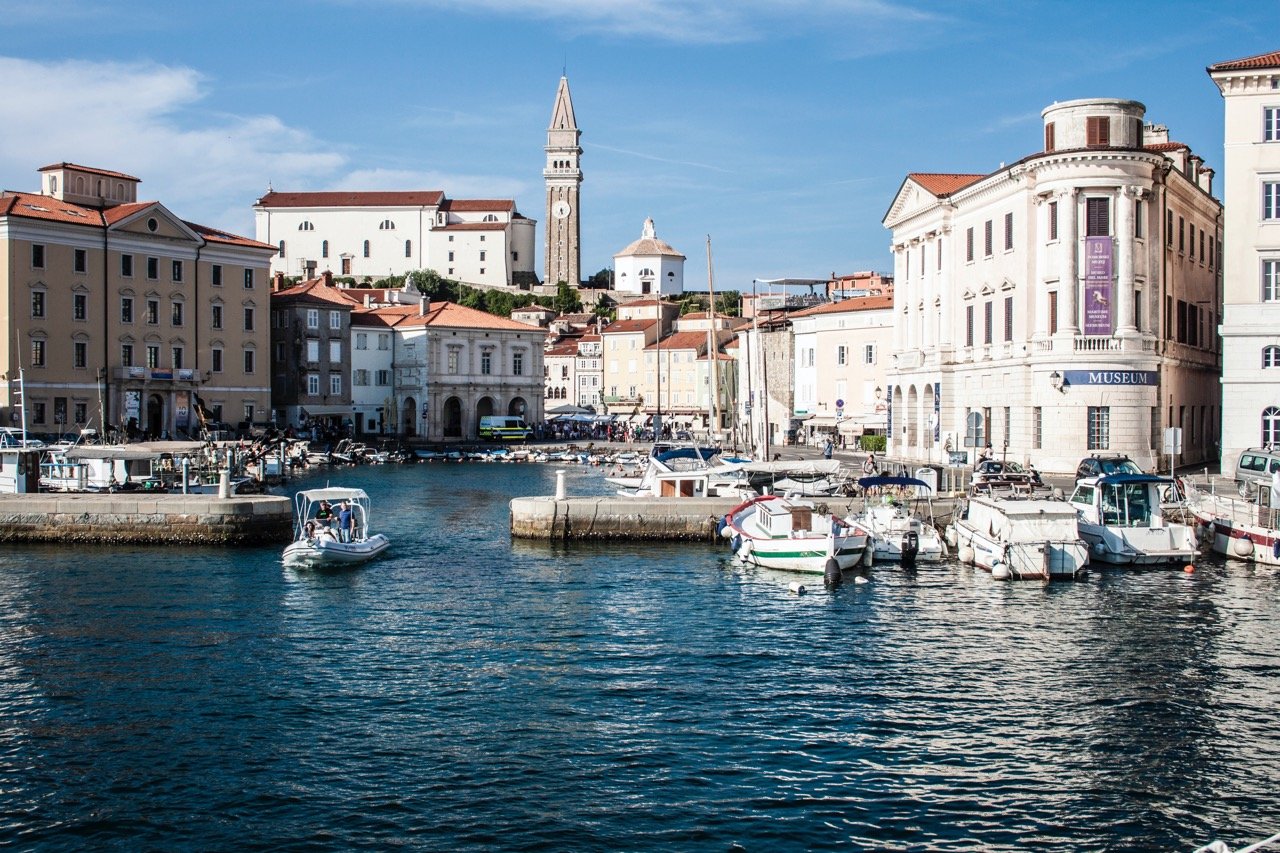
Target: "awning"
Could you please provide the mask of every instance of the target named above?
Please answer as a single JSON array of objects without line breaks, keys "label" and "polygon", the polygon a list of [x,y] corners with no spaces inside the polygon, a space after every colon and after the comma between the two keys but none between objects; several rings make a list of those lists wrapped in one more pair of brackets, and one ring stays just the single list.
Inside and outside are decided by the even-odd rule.
[{"label": "awning", "polygon": [[315,417],[341,415],[350,415],[353,407],[340,405],[330,406],[323,405],[319,406],[311,406],[309,405],[300,407],[300,414],[304,416]]}]

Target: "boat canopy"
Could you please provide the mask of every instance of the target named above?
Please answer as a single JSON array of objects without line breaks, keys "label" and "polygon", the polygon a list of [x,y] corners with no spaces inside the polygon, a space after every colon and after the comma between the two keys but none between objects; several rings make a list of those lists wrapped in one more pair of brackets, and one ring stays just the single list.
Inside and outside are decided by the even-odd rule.
[{"label": "boat canopy", "polygon": [[297,496],[311,502],[325,501],[358,500],[367,500],[368,496],[364,490],[358,488],[340,487],[327,487],[316,489],[298,491]]},{"label": "boat canopy", "polygon": [[1097,478],[1095,483],[1099,486],[1108,485],[1152,484],[1167,484],[1174,481],[1170,477],[1151,474],[1112,474]]},{"label": "boat canopy", "polygon": [[900,476],[874,476],[860,478],[857,483],[862,489],[887,486],[908,486],[921,487],[932,490],[931,486],[926,482],[916,478]]}]

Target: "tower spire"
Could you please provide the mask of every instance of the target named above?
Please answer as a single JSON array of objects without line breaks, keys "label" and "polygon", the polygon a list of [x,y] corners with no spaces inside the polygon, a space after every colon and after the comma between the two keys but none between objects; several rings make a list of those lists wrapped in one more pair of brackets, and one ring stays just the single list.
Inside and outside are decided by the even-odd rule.
[{"label": "tower spire", "polygon": [[577,126],[567,76],[561,76],[547,133],[546,160],[543,174],[546,187],[546,205],[545,284],[554,285],[561,281],[577,288],[581,281],[580,258],[580,228],[579,195],[582,182],[580,132]]}]

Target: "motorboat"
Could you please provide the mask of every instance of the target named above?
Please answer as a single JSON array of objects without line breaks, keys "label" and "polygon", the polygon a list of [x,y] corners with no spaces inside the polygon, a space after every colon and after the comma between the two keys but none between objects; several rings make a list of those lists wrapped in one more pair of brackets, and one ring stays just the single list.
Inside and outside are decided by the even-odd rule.
[{"label": "motorboat", "polygon": [[830,511],[826,504],[816,504],[811,500],[786,498],[776,495],[759,495],[744,502],[726,514],[720,525],[721,535],[731,540],[736,558],[743,562],[767,568],[828,575],[832,575],[832,563],[842,572],[860,564],[868,545],[868,533],[855,523]]},{"label": "motorboat", "polygon": [[929,495],[932,489],[924,480],[904,476],[877,476],[859,478],[858,485],[862,489],[864,502],[862,509],[849,517],[868,533],[874,561],[894,562],[909,566],[918,562],[935,563],[945,558],[947,551],[941,535],[935,525]]},{"label": "motorboat", "polygon": [[1280,566],[1280,472],[1273,475],[1272,486],[1241,484],[1232,481],[1219,493],[1217,481],[1211,481],[1203,488],[1189,481],[1181,481],[1187,508],[1194,515],[1213,551],[1228,558],[1270,566]]},{"label": "motorboat", "polygon": [[949,538],[955,542],[960,560],[989,570],[996,579],[1076,579],[1084,573],[1089,557],[1088,545],[1079,535],[1076,508],[1068,502],[1048,496],[1031,475],[1014,476],[1014,472],[1002,471],[999,480],[988,479],[974,485],[949,530]]},{"label": "motorboat", "polygon": [[1112,564],[1137,566],[1167,564],[1184,565],[1193,561],[1199,548],[1194,526],[1173,521],[1165,515],[1165,497],[1173,497],[1178,490],[1173,478],[1149,474],[1112,474],[1080,479],[1069,501],[1077,511],[1079,535],[1089,544],[1091,560]]},{"label": "motorboat", "polygon": [[[297,492],[294,501],[294,540],[283,552],[284,565],[318,567],[360,564],[379,556],[390,547],[390,540],[382,533],[370,533],[370,498],[359,488],[328,487]],[[338,508],[344,501],[350,505],[353,520],[350,534],[344,537],[337,527],[337,511],[332,511],[332,518],[326,518],[330,507]]]}]

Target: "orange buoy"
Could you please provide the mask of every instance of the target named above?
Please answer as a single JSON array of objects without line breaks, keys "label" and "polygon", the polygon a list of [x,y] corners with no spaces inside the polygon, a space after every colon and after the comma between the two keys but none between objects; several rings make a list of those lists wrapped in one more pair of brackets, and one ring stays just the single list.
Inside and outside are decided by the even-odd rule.
[{"label": "orange buoy", "polygon": [[1192,574],[1195,570],[1194,565],[1189,564],[1184,567],[1184,572],[1188,574]]}]

